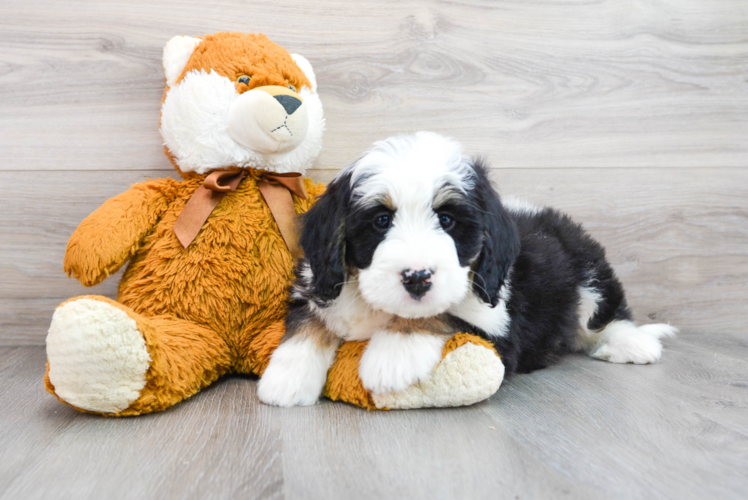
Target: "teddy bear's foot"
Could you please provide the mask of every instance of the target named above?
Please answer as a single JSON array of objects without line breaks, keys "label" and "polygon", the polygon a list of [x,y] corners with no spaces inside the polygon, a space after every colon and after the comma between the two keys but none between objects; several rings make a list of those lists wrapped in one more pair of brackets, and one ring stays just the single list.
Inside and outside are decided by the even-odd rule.
[{"label": "teddy bear's foot", "polygon": [[359,364],[366,346],[365,342],[347,342],[340,347],[336,360],[328,373],[328,379],[325,389],[325,396],[333,400],[341,400],[369,409],[401,409],[435,407],[448,407],[470,405],[487,399],[497,391],[504,379],[504,365],[490,343],[474,335],[460,333],[448,340],[443,349],[443,358],[434,371],[431,376],[401,391],[374,395],[365,389],[358,375]]},{"label": "teddy bear's foot", "polygon": [[47,353],[49,365],[49,380],[54,387],[56,395],[65,402],[75,407],[93,412],[114,413],[124,410],[137,400],[146,384],[146,375],[151,359],[143,336],[137,327],[136,321],[123,310],[103,301],[90,298],[83,298],[65,303],[55,311],[47,338]]},{"label": "teddy bear's foot", "polygon": [[45,383],[47,390],[64,402],[80,410],[112,416],[135,415],[163,410],[196,393],[228,371],[231,366],[231,353],[223,339],[211,330],[195,323],[169,316],[146,317],[115,301],[99,296],[87,296],[68,301],[55,310],[47,339],[48,362]]}]

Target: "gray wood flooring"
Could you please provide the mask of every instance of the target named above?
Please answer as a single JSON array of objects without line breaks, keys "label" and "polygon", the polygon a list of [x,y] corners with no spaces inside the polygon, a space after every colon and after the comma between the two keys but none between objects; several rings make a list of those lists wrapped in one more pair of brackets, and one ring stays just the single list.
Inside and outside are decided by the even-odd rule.
[{"label": "gray wood flooring", "polygon": [[616,365],[572,355],[555,367],[510,379],[489,402],[462,409],[371,412],[328,401],[312,407],[280,409],[258,403],[255,380],[236,377],[222,380],[197,396],[164,413],[124,419],[106,419],[79,413],[63,405],[42,390],[44,351],[42,347],[0,348],[0,499],[286,498],[290,499],[419,498],[511,499],[580,498],[742,499],[748,490],[748,346],[744,338],[732,336],[684,335],[667,346],[661,364],[648,366]]},{"label": "gray wood flooring", "polygon": [[[748,3],[742,0],[426,0],[196,1],[0,0],[0,277],[0,499],[114,498],[748,498],[748,24]],[[311,408],[284,410],[258,405],[252,379],[229,378],[164,414],[117,420],[87,416],[64,406],[43,391],[44,337],[54,307],[66,298],[89,292],[115,296],[117,275],[91,290],[62,275],[62,260],[67,239],[79,222],[105,200],[147,177],[176,176],[162,152],[157,120],[163,87],[160,59],[163,44],[174,34],[200,35],[222,30],[261,31],[290,50],[304,54],[315,67],[328,123],[324,149],[310,176],[326,182],[373,141],[392,134],[429,128],[458,138],[470,153],[488,157],[500,192],[567,210],[605,245],[639,321],[668,321],[682,328],[681,336],[668,344],[661,364],[645,367],[611,365],[575,356],[548,370],[513,378],[487,403],[464,409],[374,413],[327,402]]]}]

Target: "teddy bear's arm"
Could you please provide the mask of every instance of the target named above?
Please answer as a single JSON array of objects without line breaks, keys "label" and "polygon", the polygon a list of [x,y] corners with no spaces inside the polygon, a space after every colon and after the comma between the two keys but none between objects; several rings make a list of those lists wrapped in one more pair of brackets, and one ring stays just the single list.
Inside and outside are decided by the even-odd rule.
[{"label": "teddy bear's arm", "polygon": [[92,286],[98,284],[105,278],[119,269],[139,248],[143,240],[164,213],[176,192],[178,181],[166,178],[148,181],[134,185],[127,191],[108,200],[99,208],[84,219],[69,240],[64,260],[64,269],[69,277],[76,277],[84,286]]}]

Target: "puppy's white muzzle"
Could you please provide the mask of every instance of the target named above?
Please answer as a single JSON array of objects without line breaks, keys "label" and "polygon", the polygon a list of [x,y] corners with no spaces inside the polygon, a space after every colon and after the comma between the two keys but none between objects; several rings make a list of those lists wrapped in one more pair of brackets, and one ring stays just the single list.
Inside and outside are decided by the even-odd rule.
[{"label": "puppy's white muzzle", "polygon": [[[391,229],[386,238],[375,250],[371,265],[359,272],[359,288],[364,299],[377,309],[405,318],[419,318],[433,316],[444,312],[451,306],[462,300],[468,292],[469,268],[460,266],[453,240],[444,232],[433,229],[433,216],[426,214],[415,214],[402,211],[396,214],[396,226]],[[426,228],[420,230],[416,227],[420,221]]]},{"label": "puppy's white muzzle", "polygon": [[263,86],[244,92],[230,107],[227,126],[231,138],[241,145],[264,154],[285,153],[298,147],[306,137],[308,125],[307,110],[302,98],[295,92],[281,86]]}]

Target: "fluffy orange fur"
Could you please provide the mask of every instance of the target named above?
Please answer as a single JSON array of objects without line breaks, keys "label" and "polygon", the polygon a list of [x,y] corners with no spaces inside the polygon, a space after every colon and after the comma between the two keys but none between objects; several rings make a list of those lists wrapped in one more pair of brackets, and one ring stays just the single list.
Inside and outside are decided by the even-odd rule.
[{"label": "fluffy orange fur", "polygon": [[[119,285],[117,302],[98,296],[87,297],[107,302],[123,310],[136,321],[152,359],[140,397],[122,412],[108,415],[131,415],[162,410],[195,393],[228,372],[258,374],[263,371],[284,333],[287,293],[293,270],[292,258],[273,218],[257,187],[262,171],[250,170],[250,174],[235,191],[228,193],[214,210],[191,245],[184,249],[173,233],[174,223],[189,199],[207,175],[180,172],[185,180],[159,179],[146,181],[111,199],[85,219],[70,238],[64,261],[64,270],[87,286],[96,285],[130,261]],[[235,82],[238,92],[265,85],[293,86],[298,89],[311,84],[287,51],[260,34],[219,33],[205,36],[191,57],[183,73],[194,70],[215,71]],[[325,187],[303,179],[310,199],[293,198],[296,213],[304,213]],[[244,74],[252,75],[249,85],[236,82],[237,77]],[[44,386],[55,394],[47,373]],[[166,155],[176,164],[167,148]]]},{"label": "fluffy orange fur", "polygon": [[[195,70],[208,72],[213,71],[235,82],[240,93],[249,89],[269,85],[285,86],[292,85],[298,90],[303,86],[311,87],[310,82],[286,50],[271,41],[263,34],[229,33],[225,32],[205,36],[194,52],[182,75]],[[250,75],[251,79],[248,85],[236,82],[237,78],[242,75]]]},{"label": "fluffy orange fur", "polygon": [[[148,382],[139,399],[118,416],[162,410],[193,394],[228,372],[260,374],[283,335],[288,285],[292,277],[293,260],[256,184],[262,173],[253,169],[235,191],[227,194],[213,212],[193,243],[185,250],[171,230],[188,199],[201,184],[205,176],[198,176],[183,180],[161,179],[144,182],[111,199],[85,219],[70,238],[64,262],[65,271],[88,286],[95,285],[130,260],[119,286],[117,303],[103,297],[88,297],[106,301],[122,309],[135,319],[153,360],[146,376]],[[296,213],[305,212],[325,187],[305,178],[309,200],[294,198]],[[47,388],[54,391],[47,378]]]}]

